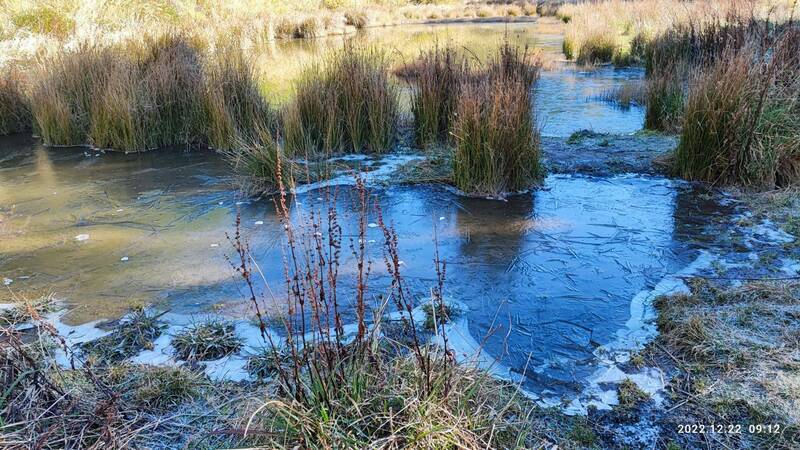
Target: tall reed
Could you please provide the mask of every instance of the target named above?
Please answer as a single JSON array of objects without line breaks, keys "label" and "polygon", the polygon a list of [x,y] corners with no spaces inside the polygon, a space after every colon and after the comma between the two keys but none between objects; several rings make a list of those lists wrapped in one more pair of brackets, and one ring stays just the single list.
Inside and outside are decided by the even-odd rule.
[{"label": "tall reed", "polygon": [[243,177],[240,186],[245,192],[257,194],[274,193],[278,191],[280,179],[289,188],[294,185],[294,165],[290,159],[284,157],[283,148],[271,130],[264,125],[254,124],[255,128],[251,129],[246,133],[239,133],[229,149],[222,151],[231,166]]},{"label": "tall reed", "polygon": [[249,138],[261,128],[273,130],[276,126],[275,116],[258,89],[255,75],[242,53],[238,41],[232,39],[221,42],[214,51],[204,54],[201,43],[186,35],[166,35],[156,38],[146,38],[140,43],[126,43],[104,48],[86,44],[74,51],[61,53],[41,64],[32,87],[31,104],[34,119],[46,145],[83,145],[127,151],[140,151],[176,145],[191,146],[208,143],[218,149],[228,149],[240,138]]},{"label": "tall reed", "polygon": [[800,178],[800,56],[798,52],[800,31],[795,25],[781,30],[771,39],[765,39],[763,34],[751,36],[746,44],[740,47],[728,46],[707,65],[698,67],[690,83],[681,138],[676,154],[676,172],[686,178],[724,185],[734,184],[765,189],[796,183]]},{"label": "tall reed", "polygon": [[25,94],[21,74],[17,71],[9,70],[0,74],[0,135],[22,132],[30,129],[32,120],[31,115],[29,101]]},{"label": "tall reed", "polygon": [[231,149],[235,143],[243,141],[257,142],[261,141],[265,131],[275,132],[277,128],[277,116],[259,90],[256,76],[237,39],[222,41],[206,66],[205,80],[206,90],[204,99],[205,111],[207,121],[206,132],[209,143],[212,147],[223,150]]},{"label": "tall reed", "polygon": [[500,196],[507,192],[516,192],[529,187],[539,179],[541,171],[539,160],[539,136],[534,117],[532,88],[538,76],[539,61],[527,52],[512,48],[506,43],[484,73],[465,85],[459,100],[453,131],[456,141],[453,169],[455,186],[465,192],[482,195]]},{"label": "tall reed", "polygon": [[322,63],[315,64],[307,68],[295,85],[295,97],[284,114],[285,143],[290,154],[339,153],[380,153],[385,151],[394,143],[399,109],[399,90],[390,78],[388,55],[375,48],[360,48],[350,44],[328,56]]},{"label": "tall reed", "polygon": [[83,44],[74,51],[61,53],[47,60],[34,75],[31,96],[31,109],[37,128],[46,144],[55,145],[81,145],[87,143],[91,119],[92,102],[97,98],[99,88],[105,85],[109,74],[109,68],[116,66],[112,51],[87,44]]},{"label": "tall reed", "polygon": [[411,109],[414,117],[415,138],[418,145],[423,146],[428,144],[450,140],[450,132],[461,88],[469,74],[469,69],[467,61],[463,55],[459,55],[454,48],[448,46],[442,48],[438,47],[421,55],[413,64],[413,68],[405,71],[410,73],[414,86]]}]

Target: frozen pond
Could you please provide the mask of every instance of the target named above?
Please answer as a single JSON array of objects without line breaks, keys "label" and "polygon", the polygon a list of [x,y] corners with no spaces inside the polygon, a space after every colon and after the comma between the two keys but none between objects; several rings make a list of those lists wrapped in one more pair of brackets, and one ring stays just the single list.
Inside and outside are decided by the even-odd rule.
[{"label": "frozen pond", "polygon": [[[547,177],[543,188],[504,202],[460,197],[443,188],[427,186],[373,186],[370,191],[379,200],[385,221],[396,225],[405,275],[422,298],[433,281],[433,229],[438,233],[439,251],[448,264],[447,296],[465,304],[469,335],[512,372],[525,373],[527,386],[534,390],[575,391],[597,368],[595,348],[612,342],[633,325],[634,339],[645,313],[631,317],[631,300],[692,262],[708,239],[704,226],[726,210],[684,183],[661,178],[630,176],[603,178],[557,175]],[[255,257],[271,286],[282,286],[281,230],[270,198],[252,202],[239,196],[226,178],[227,167],[212,153],[155,152],[142,155],[105,154],[97,157],[77,149],[47,149],[24,139],[4,139],[0,165],[0,211],[1,217],[0,274],[16,292],[53,292],[72,308],[63,320],[73,325],[118,316],[132,304],[147,303],[183,315],[221,314],[233,318],[248,318],[248,306],[224,256],[232,252],[224,234],[231,231],[238,210]],[[367,229],[374,269],[371,284],[377,296],[385,282],[378,227]],[[340,185],[338,206],[346,234],[354,231],[351,188]],[[294,198],[293,214],[318,206],[321,192],[311,191]],[[347,271],[343,270],[342,289],[353,287]]]}]

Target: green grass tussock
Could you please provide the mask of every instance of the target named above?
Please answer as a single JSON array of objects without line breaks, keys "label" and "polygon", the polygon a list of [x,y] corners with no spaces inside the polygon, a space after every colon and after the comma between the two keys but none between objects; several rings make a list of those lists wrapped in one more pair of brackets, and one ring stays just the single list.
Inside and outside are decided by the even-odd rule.
[{"label": "green grass tussock", "polygon": [[9,70],[0,75],[0,135],[29,131],[31,127],[31,114],[29,101],[24,91],[24,86],[19,72]]},{"label": "green grass tussock", "polygon": [[753,39],[742,47],[730,46],[705,68],[697,70],[690,83],[685,109],[681,138],[676,154],[675,170],[681,177],[723,185],[737,185],[765,189],[793,184],[800,180],[800,56],[797,42],[800,37],[800,28],[790,27],[768,41]]},{"label": "green grass tussock", "polygon": [[612,62],[618,46],[616,37],[607,30],[603,30],[587,36],[578,49],[576,60],[577,64],[587,65]]},{"label": "green grass tussock", "polygon": [[173,337],[172,345],[175,349],[176,356],[180,359],[188,361],[198,361],[215,360],[236,352],[241,348],[242,344],[241,338],[237,336],[233,325],[215,320],[209,320],[204,322],[193,324]]},{"label": "green grass tussock", "polygon": [[271,131],[262,126],[259,126],[245,136],[240,135],[235,142],[231,149],[223,152],[226,158],[231,164],[235,171],[244,177],[240,185],[244,191],[254,193],[276,193],[283,184],[284,189],[294,187],[295,173],[295,166],[291,160],[285,157],[282,145]]},{"label": "green grass tussock", "polygon": [[50,35],[60,39],[64,39],[73,33],[76,27],[76,23],[69,10],[64,10],[63,5],[53,4],[42,4],[37,5],[33,8],[21,11],[10,15],[9,20],[15,27],[35,33]]},{"label": "green grass tussock", "polygon": [[471,194],[496,196],[508,192],[515,192],[528,188],[540,178],[541,172],[539,161],[539,138],[532,107],[532,86],[538,75],[538,60],[534,60],[528,53],[513,49],[506,44],[495,61],[490,64],[485,74],[466,84],[459,100],[453,131],[456,141],[456,146],[453,167],[455,187]]},{"label": "green grass tussock", "polygon": [[81,350],[97,364],[106,365],[120,362],[135,355],[145,349],[149,350],[153,348],[153,342],[159,337],[166,326],[160,319],[158,315],[153,314],[142,308],[137,308],[124,318],[120,322],[113,332],[99,339],[85,343],[81,346]]},{"label": "green grass tussock", "polygon": [[295,97],[284,113],[284,136],[287,152],[291,155],[350,153],[383,153],[394,143],[399,112],[399,88],[390,80],[388,55],[377,48],[361,48],[349,44],[343,49],[332,53],[323,62],[308,67],[295,85]]}]

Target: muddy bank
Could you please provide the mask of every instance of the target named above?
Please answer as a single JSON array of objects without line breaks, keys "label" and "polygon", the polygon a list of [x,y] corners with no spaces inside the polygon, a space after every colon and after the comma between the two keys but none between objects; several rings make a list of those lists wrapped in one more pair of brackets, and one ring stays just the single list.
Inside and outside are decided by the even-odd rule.
[{"label": "muddy bank", "polygon": [[599,176],[605,176],[623,173],[634,173],[655,175],[664,173],[664,167],[657,162],[675,149],[678,141],[677,136],[641,132],[630,134],[615,134],[595,133],[588,131],[578,131],[568,138],[542,137],[542,155],[544,164],[551,173],[578,173]]}]

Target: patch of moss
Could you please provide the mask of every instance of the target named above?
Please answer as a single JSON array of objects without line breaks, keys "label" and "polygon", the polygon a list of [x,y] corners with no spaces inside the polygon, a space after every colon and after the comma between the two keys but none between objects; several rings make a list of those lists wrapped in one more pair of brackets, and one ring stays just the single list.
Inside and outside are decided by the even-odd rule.
[{"label": "patch of moss", "polygon": [[640,389],[631,379],[627,378],[618,386],[617,392],[619,403],[619,407],[626,410],[630,410],[649,400],[650,398],[649,394]]},{"label": "patch of moss", "polygon": [[591,447],[595,445],[598,441],[598,437],[585,420],[579,420],[574,423],[568,435],[569,438],[582,446]]}]

